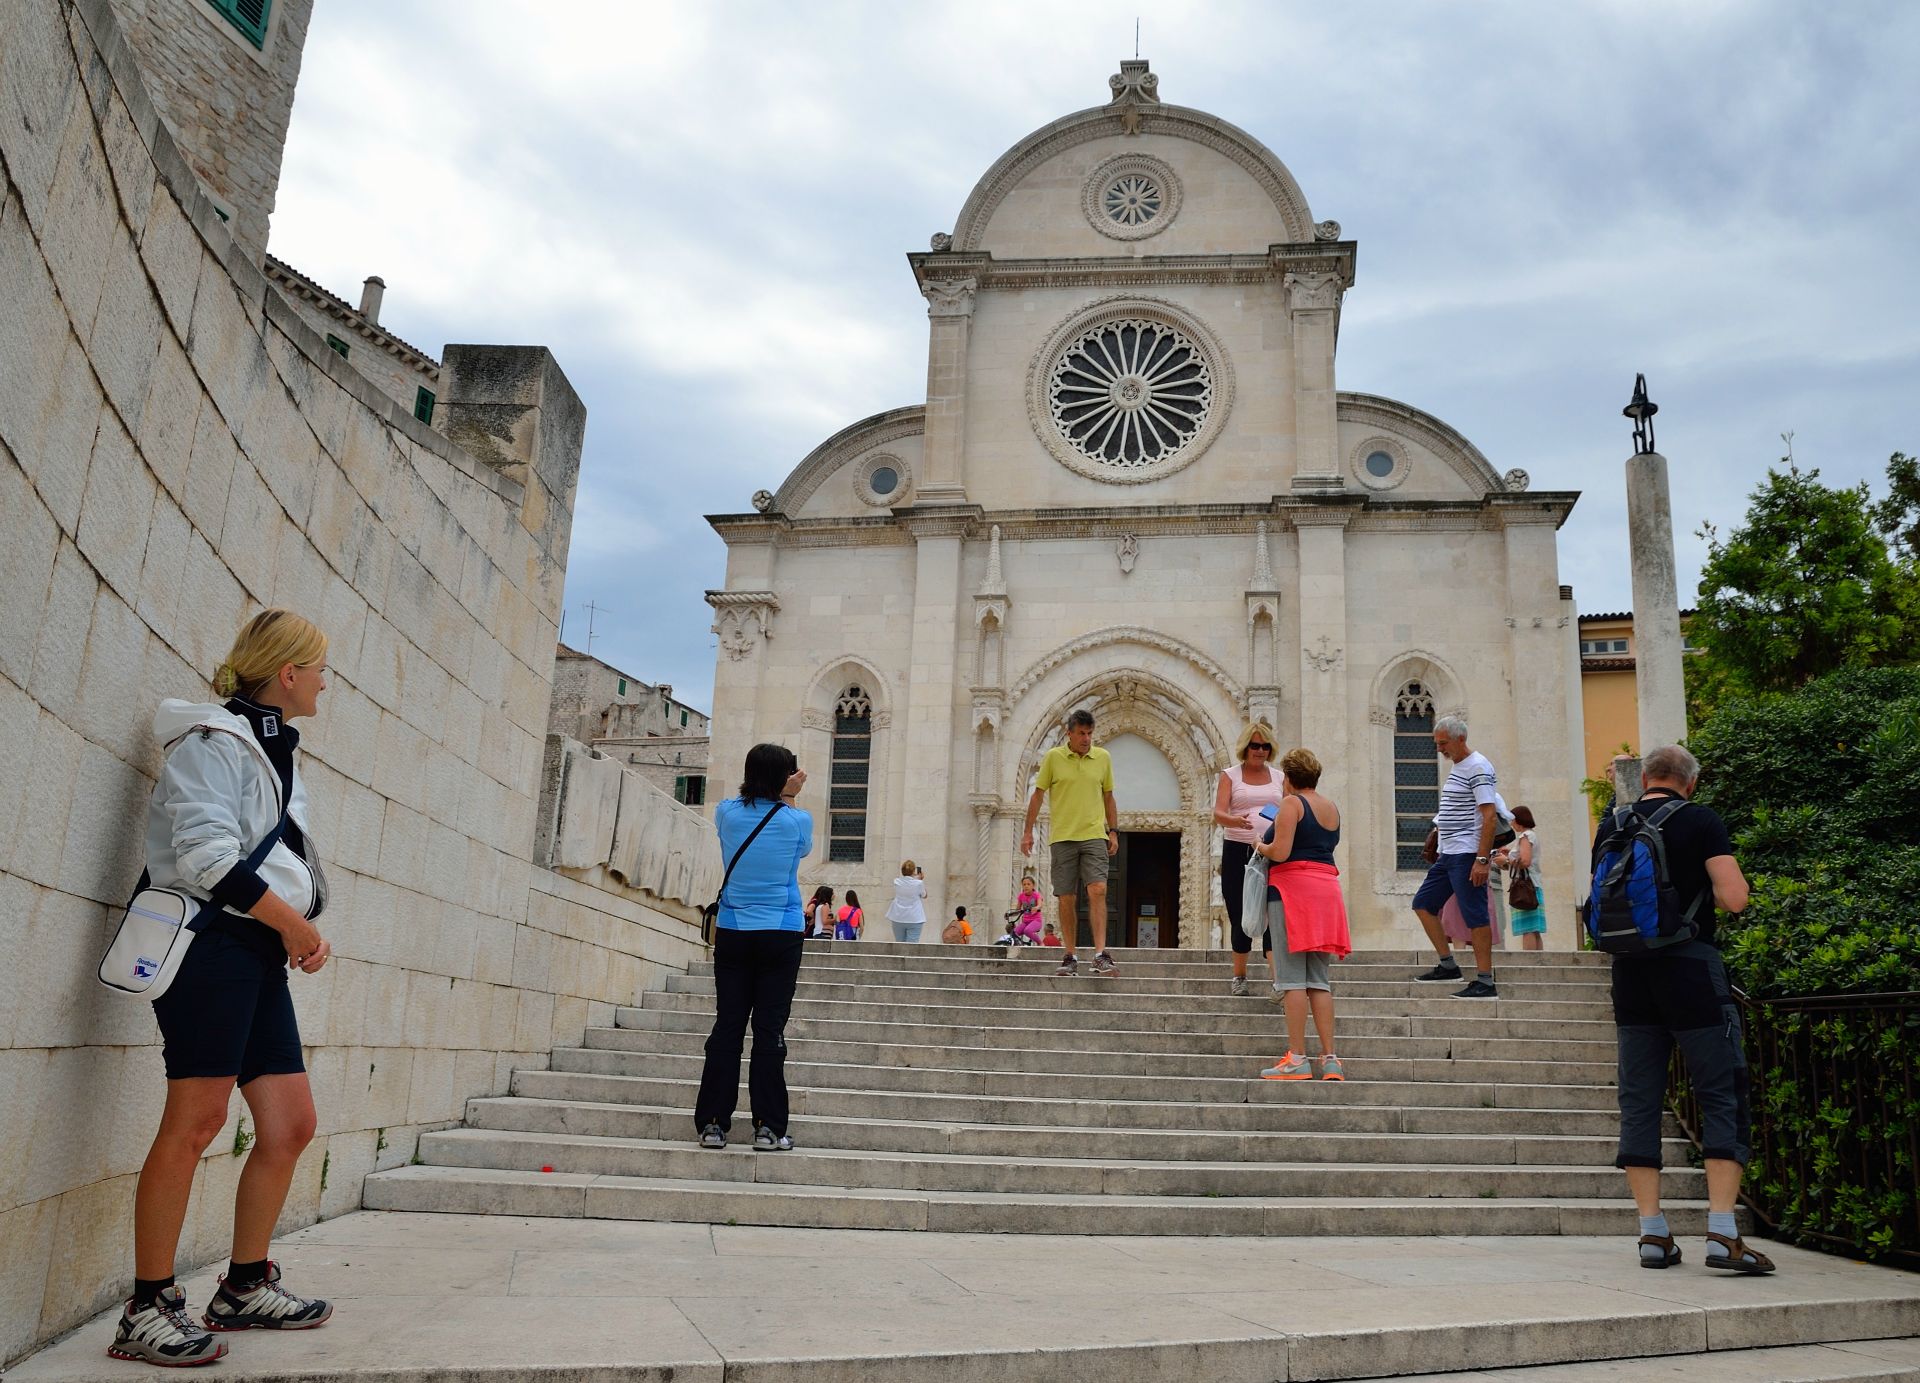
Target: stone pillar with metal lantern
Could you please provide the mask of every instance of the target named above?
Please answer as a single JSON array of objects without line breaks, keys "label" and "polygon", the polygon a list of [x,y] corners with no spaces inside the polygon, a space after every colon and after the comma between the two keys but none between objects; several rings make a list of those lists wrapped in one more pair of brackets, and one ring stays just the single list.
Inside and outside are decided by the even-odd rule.
[{"label": "stone pillar with metal lantern", "polygon": [[1652,420],[1659,407],[1648,399],[1644,375],[1638,375],[1632,400],[1622,413],[1634,421],[1635,452],[1625,464],[1633,603],[1633,631],[1640,754],[1684,740],[1687,733],[1682,634],[1680,629],[1675,550],[1666,459],[1655,450]]}]

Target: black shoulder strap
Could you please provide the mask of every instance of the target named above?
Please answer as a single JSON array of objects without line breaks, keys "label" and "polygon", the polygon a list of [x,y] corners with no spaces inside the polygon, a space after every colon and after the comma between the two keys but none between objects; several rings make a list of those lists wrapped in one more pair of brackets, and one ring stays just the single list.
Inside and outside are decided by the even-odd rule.
[{"label": "black shoulder strap", "polygon": [[777,799],[773,806],[753,829],[733,854],[727,865],[715,904],[716,908],[723,897],[725,888],[737,863],[748,847],[784,804]]}]

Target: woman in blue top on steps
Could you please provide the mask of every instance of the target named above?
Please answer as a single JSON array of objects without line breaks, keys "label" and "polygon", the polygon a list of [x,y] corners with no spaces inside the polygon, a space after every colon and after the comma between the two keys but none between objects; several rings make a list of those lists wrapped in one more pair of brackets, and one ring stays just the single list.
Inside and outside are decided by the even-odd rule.
[{"label": "woman in blue top on steps", "polygon": [[749,1022],[754,1033],[748,1083],[756,1151],[790,1151],[788,1094],[784,1077],[785,1033],[802,957],[804,920],[797,871],[812,846],[812,817],[792,805],[807,779],[791,750],[777,744],[758,744],[748,752],[739,795],[716,804],[715,819],[723,860],[733,862],[720,899],[714,946],[716,1017],[710,1036],[694,1116],[702,1148],[724,1149],[737,1099],[741,1055]]}]

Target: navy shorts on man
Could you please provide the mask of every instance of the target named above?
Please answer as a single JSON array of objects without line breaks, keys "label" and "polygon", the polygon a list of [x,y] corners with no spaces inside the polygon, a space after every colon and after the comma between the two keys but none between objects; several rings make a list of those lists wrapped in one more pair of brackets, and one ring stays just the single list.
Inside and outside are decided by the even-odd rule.
[{"label": "navy shorts on man", "polygon": [[1412,909],[1438,914],[1450,898],[1457,900],[1462,920],[1469,929],[1489,927],[1488,892],[1486,884],[1474,888],[1470,878],[1475,862],[1473,853],[1440,854],[1430,867],[1412,902]]}]

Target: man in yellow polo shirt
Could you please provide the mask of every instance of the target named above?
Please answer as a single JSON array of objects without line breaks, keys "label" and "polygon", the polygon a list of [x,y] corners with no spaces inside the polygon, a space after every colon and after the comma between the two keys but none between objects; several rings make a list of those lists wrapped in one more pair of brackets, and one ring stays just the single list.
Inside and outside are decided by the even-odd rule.
[{"label": "man in yellow polo shirt", "polygon": [[1111,975],[1118,969],[1105,948],[1107,918],[1106,899],[1109,858],[1118,851],[1117,816],[1111,758],[1106,750],[1092,746],[1094,716],[1082,708],[1071,713],[1066,724],[1066,744],[1051,748],[1042,759],[1027,810],[1020,853],[1031,856],[1035,826],[1043,797],[1049,802],[1052,888],[1057,900],[1065,953],[1056,975],[1076,975],[1077,894],[1085,889],[1095,948],[1092,970],[1096,975]]}]

